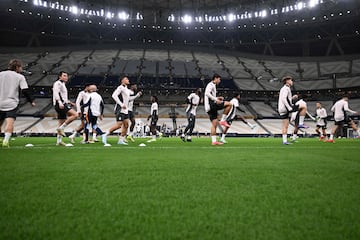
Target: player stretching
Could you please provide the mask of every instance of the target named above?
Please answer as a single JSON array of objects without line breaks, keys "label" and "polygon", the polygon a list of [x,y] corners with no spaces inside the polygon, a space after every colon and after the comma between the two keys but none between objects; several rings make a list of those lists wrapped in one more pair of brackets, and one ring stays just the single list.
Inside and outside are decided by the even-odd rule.
[{"label": "player stretching", "polygon": [[[208,114],[211,122],[211,137],[212,145],[220,145],[224,144],[222,142],[218,142],[216,138],[216,128],[218,124],[219,123],[223,126],[227,127],[231,127],[230,126],[226,121],[226,117],[230,111],[232,105],[229,101],[224,101],[224,97],[217,97],[216,94],[216,85],[218,85],[221,81],[221,76],[217,74],[214,74],[211,82],[207,84],[205,91],[205,100],[204,102],[205,110]],[[222,110],[220,109],[224,109],[221,121],[219,122],[218,120],[218,110]]]},{"label": "player stretching", "polygon": [[128,145],[125,139],[128,127],[128,106],[129,102],[130,92],[127,86],[129,85],[129,80],[127,77],[123,77],[120,82],[122,84],[113,92],[112,97],[116,103],[114,110],[116,117],[116,124],[111,127],[106,133],[102,135],[102,141],[105,147],[106,146],[111,146],[111,145],[107,143],[107,136],[116,130],[122,128],[121,132],[119,136],[118,144],[123,145]]},{"label": "player stretching", "polygon": [[19,88],[33,107],[35,103],[30,95],[28,91],[28,85],[24,76],[20,74],[23,70],[21,61],[17,60],[11,60],[8,66],[8,70],[2,71],[0,73],[0,133],[1,131],[1,126],[5,120],[6,125],[5,128],[4,139],[2,143],[2,147],[9,147],[9,141],[13,132],[14,128],[14,123],[17,115],[17,111],[19,103]]},{"label": "player stretching", "polygon": [[360,129],[357,128],[353,120],[349,117],[347,113],[353,114],[357,114],[357,112],[350,109],[349,108],[348,103],[349,97],[345,94],[342,99],[337,101],[332,107],[331,110],[334,114],[335,125],[333,126],[330,137],[326,142],[329,142],[334,143],[334,135],[338,127],[342,127],[346,123],[352,127],[354,131],[356,131],[358,135],[358,138],[360,138]]},{"label": "player stretching", "polygon": [[297,134],[300,127],[300,119],[302,114],[308,115],[311,119],[315,121],[315,119],[307,110],[307,104],[302,97],[298,95],[294,95],[293,98],[294,105],[297,110],[296,112],[292,112],[290,122],[293,122],[294,124],[294,128],[292,138],[292,142],[297,142],[297,138],[298,138]]},{"label": "player stretching", "polygon": [[[326,117],[327,119],[327,114],[326,109],[321,106],[323,105],[319,102],[317,102],[316,105],[316,127],[315,131],[319,134],[320,138],[318,139],[323,140],[327,136],[326,132],[327,126],[327,122]],[[320,132],[320,129],[322,129],[322,132]]]},{"label": "player stretching", "polygon": [[135,141],[133,137],[134,136],[135,120],[135,116],[133,110],[134,100],[142,95],[142,93],[140,90],[136,95],[135,93],[137,90],[137,85],[135,84],[131,84],[130,87],[130,96],[128,110],[128,114],[131,125],[130,126],[129,132],[128,139],[133,142]]},{"label": "player stretching", "polygon": [[194,127],[195,127],[196,113],[197,106],[198,106],[201,100],[200,93],[201,95],[201,90],[202,89],[198,88],[196,90],[187,97],[187,101],[188,107],[187,105],[186,111],[188,122],[188,124],[181,136],[181,138],[184,142],[185,141],[191,142],[192,140],[191,138]]},{"label": "player stretching", "polygon": [[66,144],[62,141],[62,137],[66,136],[64,131],[65,127],[77,118],[78,114],[72,108],[73,103],[69,101],[68,96],[68,92],[65,84],[67,83],[68,79],[68,72],[61,71],[58,76],[58,80],[53,84],[53,103],[58,116],[57,140],[56,145],[61,146],[73,146],[70,144]]},{"label": "player stretching", "polygon": [[[239,93],[235,93],[233,98],[229,101],[232,105],[231,109],[226,118],[227,123],[231,126],[233,120],[238,119],[242,121],[246,124],[252,129],[253,129],[257,126],[255,125],[253,125],[245,120],[243,117],[236,115],[236,110],[238,110],[242,112],[245,112],[239,106],[240,95]],[[228,143],[227,142],[225,139],[227,132],[230,127],[225,126],[223,130],[223,132],[221,136],[220,142],[224,143]]]}]

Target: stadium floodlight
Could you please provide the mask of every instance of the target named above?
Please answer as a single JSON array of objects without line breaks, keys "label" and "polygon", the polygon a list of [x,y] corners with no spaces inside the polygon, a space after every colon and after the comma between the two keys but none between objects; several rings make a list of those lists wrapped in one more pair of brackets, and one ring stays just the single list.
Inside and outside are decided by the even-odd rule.
[{"label": "stadium floodlight", "polygon": [[168,21],[173,22],[175,21],[175,17],[174,14],[172,14],[168,17]]},{"label": "stadium floodlight", "polygon": [[192,16],[185,14],[187,15],[185,15],[180,19],[186,24],[188,24],[192,22]]},{"label": "stadium floodlight", "polygon": [[230,22],[232,22],[236,20],[236,15],[232,14],[234,13],[229,13],[231,14],[228,14],[227,20]]},{"label": "stadium floodlight", "polygon": [[114,14],[110,12],[107,12],[106,15],[106,19],[110,19],[114,17],[113,16]]},{"label": "stadium floodlight", "polygon": [[37,0],[33,0],[33,5],[38,6],[39,6],[39,1]]},{"label": "stadium floodlight", "polygon": [[295,5],[295,9],[300,10],[301,10],[305,7],[305,3],[301,2],[299,2]]},{"label": "stadium floodlight", "polygon": [[318,5],[320,2],[319,0],[309,0],[308,4],[309,8],[312,8]]},{"label": "stadium floodlight", "polygon": [[70,12],[76,15],[79,13],[79,10],[77,6],[71,6],[70,8]]},{"label": "stadium floodlight", "polygon": [[139,12],[137,12],[136,16],[136,20],[142,20],[143,18],[142,14]]},{"label": "stadium floodlight", "polygon": [[260,17],[264,18],[267,17],[267,11],[265,10],[260,11],[260,15],[259,13]]},{"label": "stadium floodlight", "polygon": [[118,18],[121,20],[126,20],[129,18],[129,14],[127,14],[127,13],[123,11],[118,13]]}]

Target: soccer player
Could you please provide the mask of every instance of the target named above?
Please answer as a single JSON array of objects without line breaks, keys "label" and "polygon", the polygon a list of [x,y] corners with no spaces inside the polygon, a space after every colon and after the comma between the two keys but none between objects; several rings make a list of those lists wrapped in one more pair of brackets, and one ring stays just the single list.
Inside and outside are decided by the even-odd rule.
[{"label": "soccer player", "polygon": [[358,136],[359,139],[360,137],[360,129],[357,128],[354,122],[348,115],[348,113],[353,114],[357,114],[357,112],[350,109],[348,105],[349,95],[345,95],[332,106],[331,111],[334,112],[334,116],[335,124],[332,129],[330,136],[330,137],[326,142],[334,143],[334,142],[333,138],[336,131],[340,126],[342,128],[345,123],[346,123],[353,128],[353,130],[357,132]]},{"label": "soccer player", "polygon": [[137,88],[137,84],[134,83],[130,85],[130,96],[128,110],[129,119],[131,124],[129,130],[129,132],[128,139],[133,142],[135,141],[133,137],[134,136],[135,120],[135,116],[133,110],[134,100],[142,95],[142,92],[140,91],[137,93],[136,94]]},{"label": "soccer player", "polygon": [[23,71],[22,66],[22,61],[14,59],[9,62],[8,66],[8,70],[2,71],[0,73],[0,133],[1,131],[1,127],[4,122],[6,123],[5,128],[4,134],[4,138],[2,143],[2,147],[9,147],[9,141],[13,132],[14,128],[14,123],[16,119],[19,102],[19,88],[26,98],[28,102],[30,102],[32,106],[36,106],[34,100],[29,93],[28,89],[28,85],[24,76],[20,74]]},{"label": "soccer player", "polygon": [[120,86],[113,92],[112,97],[115,100],[116,104],[114,110],[116,118],[116,124],[111,127],[106,133],[102,135],[102,141],[105,146],[109,146],[111,145],[107,143],[107,136],[116,130],[122,128],[120,133],[119,136],[118,144],[121,145],[128,145],[128,144],[125,139],[128,127],[128,112],[129,106],[130,90],[128,89],[129,81],[128,76],[127,78],[126,76],[121,78],[120,82]]},{"label": "soccer player", "polygon": [[[216,128],[219,122],[221,126],[229,127],[231,126],[225,120],[227,115],[230,111],[232,105],[229,101],[224,101],[224,97],[217,97],[216,94],[216,85],[218,85],[221,81],[221,76],[217,74],[214,74],[210,83],[208,83],[205,89],[205,100],[204,102],[205,110],[208,114],[212,125],[211,126],[211,137],[212,145],[222,145],[223,143],[222,142],[218,142],[216,138]],[[218,120],[218,110],[222,110],[220,109],[224,109],[222,117],[220,123]]]},{"label": "soccer player", "polygon": [[[326,109],[321,106],[323,105],[319,102],[317,102],[316,105],[316,127],[315,131],[319,134],[320,138],[318,139],[323,140],[327,136],[326,132],[327,126],[327,120],[326,122],[327,114]],[[321,132],[320,133],[320,128],[323,131]]]},{"label": "soccer player", "polygon": [[[53,87],[53,104],[57,113],[58,117],[57,140],[56,145],[61,146],[66,146],[66,145],[62,140],[62,136],[66,137],[64,130],[66,126],[76,119],[78,115],[75,110],[72,109],[72,105],[74,105],[68,98],[68,92],[65,84],[68,82],[68,72],[60,71],[58,75],[58,80],[54,82]],[[69,143],[67,146],[72,146]]]},{"label": "soccer player", "polygon": [[[245,120],[243,117],[236,115],[236,110],[238,110],[242,112],[244,112],[240,107],[239,105],[240,95],[239,93],[235,93],[233,98],[229,101],[232,105],[230,111],[227,116],[226,118],[226,122],[231,126],[233,120],[238,119],[242,121],[246,124],[252,129],[253,129],[257,126],[255,125],[253,125]],[[225,139],[227,132],[230,127],[224,126],[223,132],[221,136],[220,142],[224,143],[228,143],[227,142]]]},{"label": "soccer player", "polygon": [[283,86],[280,90],[278,101],[278,110],[280,117],[281,120],[282,118],[282,143],[286,145],[291,144],[287,141],[287,137],[289,122],[290,111],[291,112],[297,111],[297,107],[296,105],[294,106],[292,102],[292,96],[291,89],[290,89],[293,85],[293,78],[290,76],[285,76],[282,80],[284,85]]},{"label": "soccer player", "polygon": [[[156,141],[156,137],[158,132],[156,128],[157,127],[158,115],[158,100],[157,96],[151,96],[151,103],[152,101],[151,110],[150,108],[151,115],[148,116],[148,120],[151,119],[150,130],[150,131],[152,135],[152,139],[151,139],[146,142],[152,142]],[[160,138],[161,137],[161,133],[159,133]]]},{"label": "soccer player", "polygon": [[189,95],[188,96],[186,100],[187,100],[187,106],[186,111],[188,122],[188,124],[181,136],[181,140],[190,142],[193,140],[191,138],[193,130],[195,126],[196,114],[196,110],[198,106],[201,101],[201,90],[202,89],[198,88],[194,92]]},{"label": "soccer player", "polygon": [[85,104],[81,106],[83,107],[81,108],[86,109],[86,115],[85,120],[86,118],[85,129],[85,140],[81,143],[93,143],[93,141],[89,141],[89,133],[92,128],[93,136],[93,140],[96,139],[96,132],[100,134],[100,135],[104,134],[97,125],[97,121],[98,119],[103,120],[104,104],[102,97],[97,93],[97,89],[96,85],[91,85],[90,84],[88,97]]},{"label": "soccer player", "polygon": [[293,122],[295,127],[294,128],[292,138],[292,142],[296,142],[297,136],[298,131],[300,127],[300,119],[302,114],[308,115],[311,119],[315,120],[315,119],[307,110],[307,104],[304,100],[305,97],[301,97],[300,95],[295,95],[291,98],[293,98],[294,105],[297,110],[296,112],[292,112],[290,122]]},{"label": "soccer player", "polygon": [[[86,84],[84,90],[83,90],[79,92],[75,102],[76,106],[76,111],[81,120],[81,122],[79,126],[75,129],[74,129],[73,133],[69,136],[71,143],[72,143],[76,142],[74,140],[77,134],[80,134],[83,129],[84,129],[85,123],[85,114],[84,109],[81,108],[81,106],[85,104],[86,99],[88,98],[90,82],[89,84]],[[83,138],[83,142],[85,139],[86,138]]]}]

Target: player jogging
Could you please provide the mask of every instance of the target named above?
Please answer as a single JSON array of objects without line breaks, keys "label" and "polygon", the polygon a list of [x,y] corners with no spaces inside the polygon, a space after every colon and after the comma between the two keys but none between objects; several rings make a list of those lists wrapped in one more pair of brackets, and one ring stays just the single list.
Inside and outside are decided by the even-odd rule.
[{"label": "player jogging", "polygon": [[191,138],[193,130],[194,130],[196,117],[196,112],[197,108],[200,103],[201,99],[200,94],[201,94],[201,90],[202,89],[198,88],[186,98],[188,104],[186,109],[186,113],[188,121],[188,124],[185,129],[181,136],[181,140],[191,142],[192,140]]},{"label": "player jogging", "polygon": [[9,147],[9,141],[12,135],[14,128],[14,123],[16,119],[17,115],[17,111],[19,103],[19,88],[26,98],[28,102],[30,102],[32,106],[35,106],[35,102],[28,92],[28,85],[24,76],[20,74],[22,71],[22,64],[20,60],[11,60],[8,65],[8,70],[2,71],[0,73],[0,133],[1,131],[1,127],[4,122],[7,124],[5,126],[4,139],[2,143],[2,147]]},{"label": "player jogging", "polygon": [[129,132],[128,139],[133,142],[135,141],[133,137],[134,135],[135,121],[135,117],[133,109],[134,104],[134,100],[142,95],[142,92],[140,91],[137,93],[136,94],[137,88],[137,83],[136,85],[135,83],[130,85],[130,96],[128,110],[128,114],[131,125],[130,126]]},{"label": "player jogging", "polygon": [[[327,136],[326,132],[327,126],[327,122],[326,117],[327,119],[327,113],[325,108],[323,108],[321,103],[317,101],[316,106],[316,127],[315,131],[319,134],[319,139],[322,140]],[[320,133],[320,129],[322,130]]]},{"label": "player jogging", "polygon": [[57,136],[57,140],[56,145],[61,146],[71,146],[71,144],[66,145],[62,140],[62,136],[66,137],[64,130],[66,126],[76,119],[78,115],[75,110],[72,109],[72,105],[74,105],[68,98],[68,92],[65,84],[68,82],[68,72],[61,71],[58,75],[58,80],[54,82],[53,87],[53,104],[57,113],[58,117],[58,121]]},{"label": "player jogging", "polygon": [[120,86],[113,92],[112,97],[115,100],[116,104],[114,110],[116,119],[116,123],[104,134],[102,136],[102,141],[105,147],[106,146],[111,146],[111,145],[107,143],[107,136],[116,130],[122,128],[121,132],[119,136],[118,144],[123,145],[128,145],[125,139],[128,127],[128,106],[129,102],[130,92],[127,86],[129,85],[129,80],[127,77],[123,77],[120,82]]},{"label": "player jogging", "polygon": [[[151,96],[151,102],[152,102],[150,111],[151,115],[148,116],[148,120],[151,119],[150,130],[150,131],[152,135],[152,139],[151,139],[146,142],[152,142],[156,141],[156,136],[158,132],[156,128],[157,127],[158,115],[158,100],[157,96]],[[161,137],[161,133],[159,133],[160,138]]]},{"label": "player jogging", "polygon": [[[84,90],[83,90],[79,92],[75,102],[76,106],[76,111],[81,121],[80,125],[76,128],[75,128],[73,132],[69,137],[71,143],[75,143],[75,139],[76,135],[82,133],[80,132],[84,129],[85,123],[85,114],[84,109],[81,108],[81,106],[85,104],[85,102],[88,97],[90,83],[88,83],[87,85],[86,83]],[[85,138],[83,138],[83,141],[85,141]]]},{"label": "player jogging", "polygon": [[330,137],[326,142],[334,143],[334,135],[338,127],[342,127],[346,123],[352,127],[354,131],[356,131],[358,135],[358,138],[360,138],[360,131],[356,126],[353,120],[349,117],[349,113],[352,114],[357,114],[357,112],[350,109],[348,105],[349,96],[348,95],[344,95],[342,99],[339,100],[332,106],[331,111],[334,112],[334,118],[335,124],[332,129],[330,136]]}]

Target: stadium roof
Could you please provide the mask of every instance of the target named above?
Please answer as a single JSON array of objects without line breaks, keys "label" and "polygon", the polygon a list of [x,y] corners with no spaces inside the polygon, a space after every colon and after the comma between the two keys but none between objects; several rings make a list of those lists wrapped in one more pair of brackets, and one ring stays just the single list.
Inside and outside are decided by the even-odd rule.
[{"label": "stadium roof", "polygon": [[4,0],[0,2],[1,9],[0,14],[0,46],[25,47],[61,46],[69,45],[144,44],[149,46],[160,45],[185,46],[219,48],[266,55],[299,56],[322,56],[360,54],[360,5],[358,0],[305,0],[301,1],[265,0],[260,1],[242,0],[142,0],[138,1],[122,0],[83,0],[18,0],[14,1]]}]

